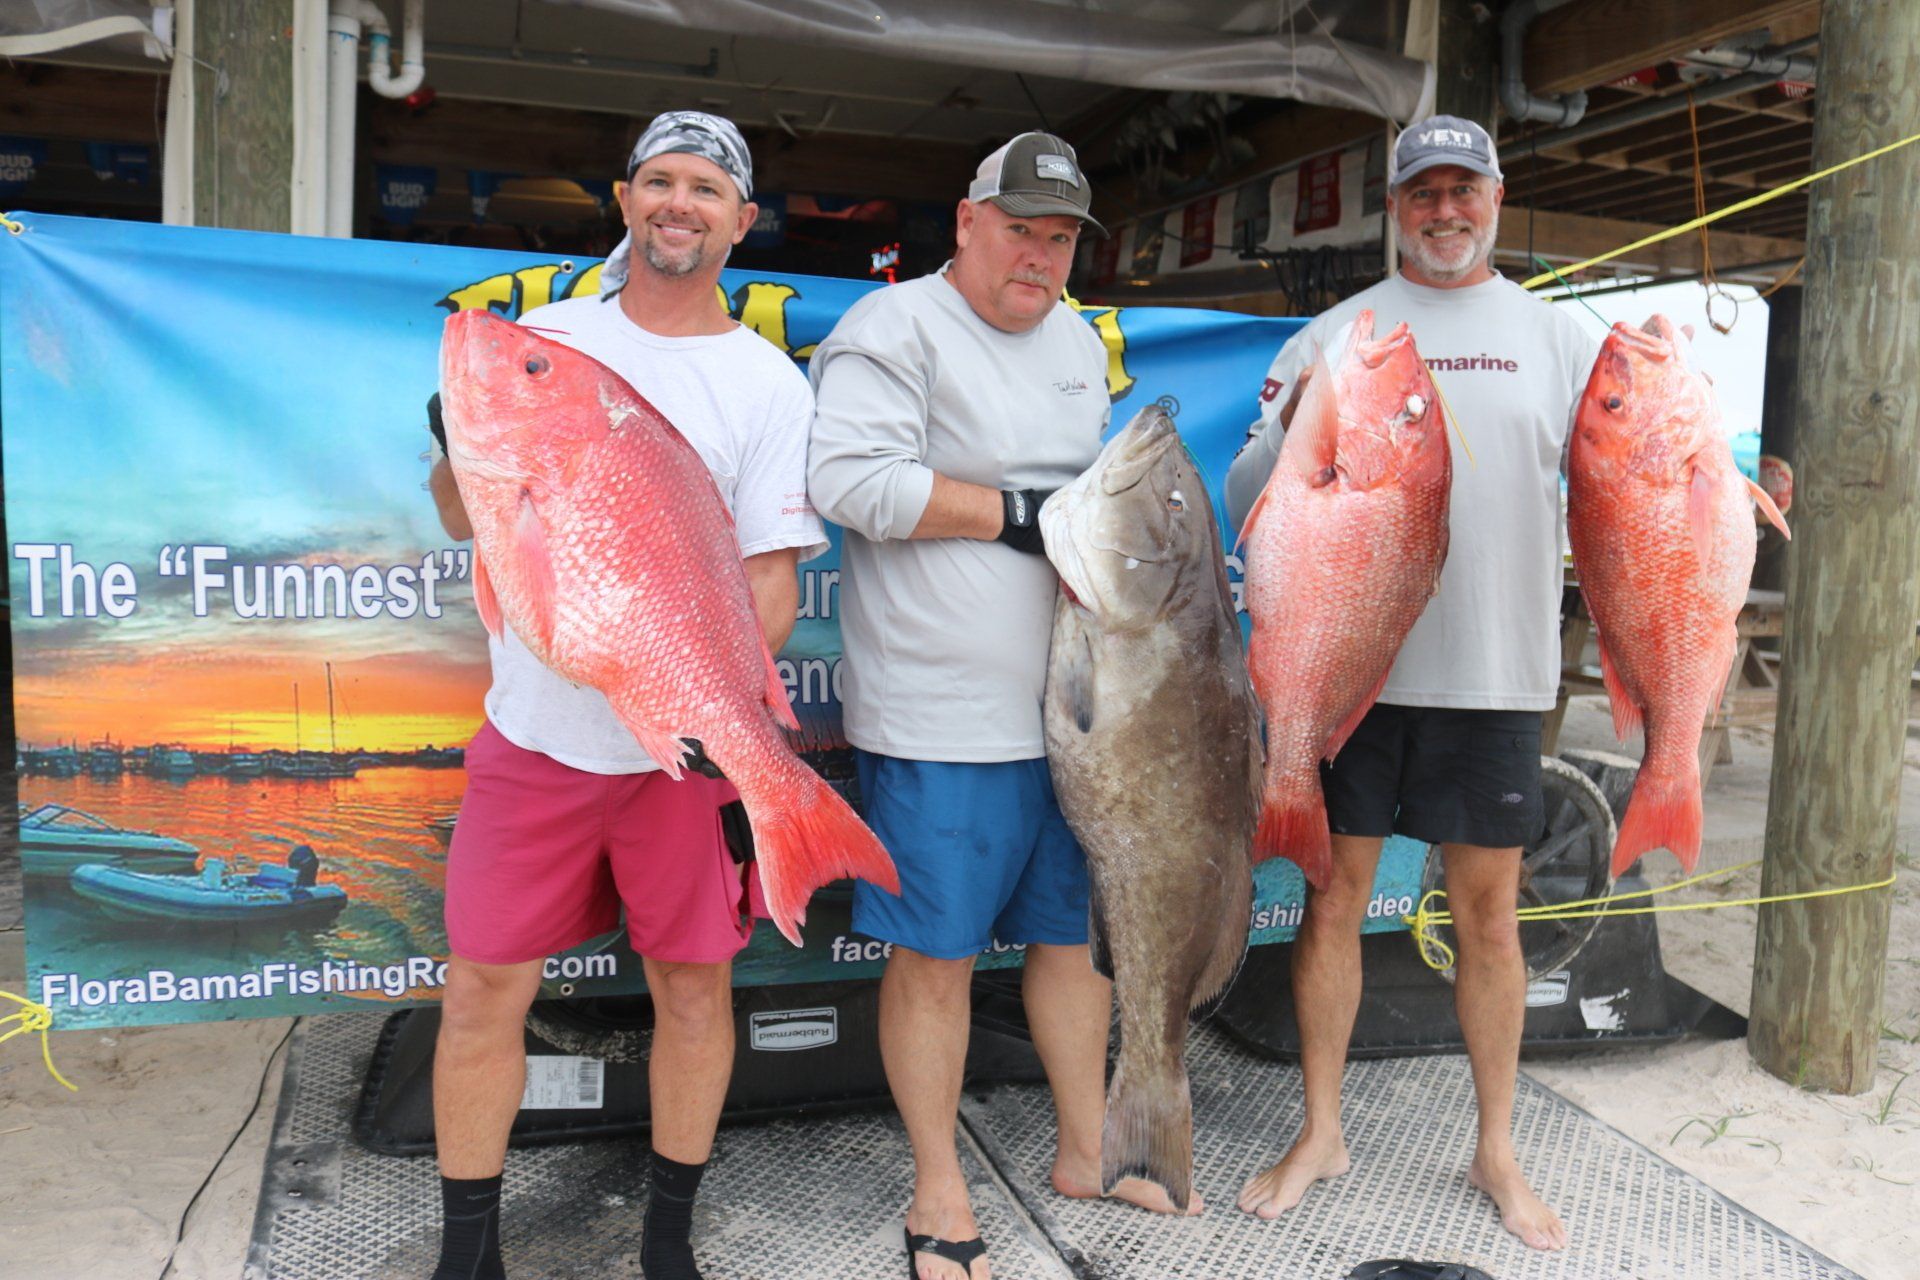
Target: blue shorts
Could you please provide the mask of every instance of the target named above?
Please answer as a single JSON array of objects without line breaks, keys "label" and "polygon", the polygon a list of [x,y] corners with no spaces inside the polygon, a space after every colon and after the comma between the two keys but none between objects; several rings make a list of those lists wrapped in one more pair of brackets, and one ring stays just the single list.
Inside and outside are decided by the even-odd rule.
[{"label": "blue shorts", "polygon": [[1084,855],[1058,807],[1045,759],[990,763],[925,762],[855,751],[866,822],[890,852],[899,871],[902,893],[898,898],[861,881],[855,883],[852,926],[855,931],[938,959],[957,959],[977,955],[992,943],[1078,945],[1087,943],[1089,883]]}]

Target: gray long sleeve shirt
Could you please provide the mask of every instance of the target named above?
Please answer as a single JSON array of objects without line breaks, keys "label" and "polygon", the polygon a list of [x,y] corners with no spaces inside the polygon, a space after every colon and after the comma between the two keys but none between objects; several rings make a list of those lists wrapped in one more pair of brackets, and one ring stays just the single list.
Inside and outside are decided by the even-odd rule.
[{"label": "gray long sleeve shirt", "polygon": [[1057,488],[1078,476],[1097,456],[1109,413],[1105,349],[1093,329],[1061,303],[1032,331],[1012,335],[987,324],[941,274],[874,291],[850,308],[810,359],[817,404],[809,456],[809,493],[819,514],[843,526],[841,621],[846,666],[844,718],[848,740],[864,750],[908,759],[988,763],[1043,756],[1041,708],[1057,578],[1048,560],[990,541],[962,538],[907,540],[926,510],[935,474],[996,489]]}]

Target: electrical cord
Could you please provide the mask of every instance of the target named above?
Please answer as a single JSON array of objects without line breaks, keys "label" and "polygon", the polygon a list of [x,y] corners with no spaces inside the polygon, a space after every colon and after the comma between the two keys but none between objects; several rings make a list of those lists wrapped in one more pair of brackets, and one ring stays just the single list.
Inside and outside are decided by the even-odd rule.
[{"label": "electrical cord", "polygon": [[172,1272],[177,1251],[184,1241],[184,1235],[191,1213],[230,1153],[258,1113],[274,1063],[303,1019],[296,1016],[270,1053],[261,1073],[254,1100],[241,1124],[232,1135],[183,1210],[177,1229],[175,1238],[157,1280],[166,1280]]}]

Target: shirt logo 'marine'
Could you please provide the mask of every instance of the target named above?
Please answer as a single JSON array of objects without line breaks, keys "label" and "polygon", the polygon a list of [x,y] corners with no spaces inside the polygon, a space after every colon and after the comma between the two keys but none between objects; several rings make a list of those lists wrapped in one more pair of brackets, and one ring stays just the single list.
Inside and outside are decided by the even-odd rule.
[{"label": "shirt logo 'marine'", "polygon": [[1426,364],[1431,371],[1445,372],[1491,371],[1509,373],[1517,373],[1521,367],[1517,361],[1483,353],[1478,355],[1455,357],[1426,357]]}]

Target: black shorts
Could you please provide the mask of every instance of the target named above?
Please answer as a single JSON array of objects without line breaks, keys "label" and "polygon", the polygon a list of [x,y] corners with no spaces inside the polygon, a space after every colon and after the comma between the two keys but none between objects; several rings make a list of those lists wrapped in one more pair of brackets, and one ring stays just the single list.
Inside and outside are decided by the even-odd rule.
[{"label": "black shorts", "polygon": [[1322,781],[1331,830],[1336,834],[1383,838],[1394,833],[1433,843],[1458,843],[1495,848],[1520,847],[1537,837],[1544,823],[1540,757],[1543,718],[1541,712],[1410,707],[1379,703],[1369,712],[1331,765],[1322,763]]}]

